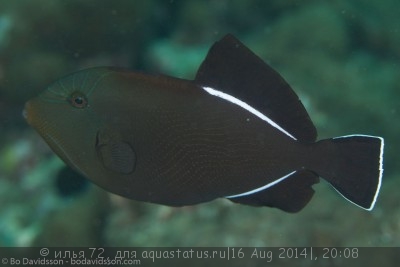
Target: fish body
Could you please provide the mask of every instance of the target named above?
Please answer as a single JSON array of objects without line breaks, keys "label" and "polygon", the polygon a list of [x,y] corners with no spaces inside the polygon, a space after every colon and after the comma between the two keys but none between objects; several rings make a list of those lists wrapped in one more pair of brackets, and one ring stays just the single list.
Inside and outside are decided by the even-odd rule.
[{"label": "fish body", "polygon": [[361,207],[370,210],[375,204],[381,183],[383,152],[383,139],[379,137],[357,135],[324,140],[316,142],[317,133],[306,111],[295,93],[279,74],[273,70],[232,35],[227,35],[210,49],[194,80],[186,80],[160,75],[149,75],[111,67],[100,67],[83,70],[64,77],[51,85],[39,96],[26,103],[25,112],[28,123],[34,127],[55,152],[70,166],[106,190],[131,199],[173,206],[192,205],[223,197],[235,202],[248,205],[276,207],[289,212],[299,211],[308,203],[313,194],[312,185],[318,182],[321,175],[346,198]]}]

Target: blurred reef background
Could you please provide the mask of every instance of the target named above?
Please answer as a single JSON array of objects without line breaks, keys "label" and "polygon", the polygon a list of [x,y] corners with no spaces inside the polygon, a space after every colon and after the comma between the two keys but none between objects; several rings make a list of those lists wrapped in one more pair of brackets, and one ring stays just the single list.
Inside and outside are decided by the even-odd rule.
[{"label": "blurred reef background", "polygon": [[[0,1],[0,246],[400,246],[400,149],[400,89],[400,0],[335,0],[331,1],[307,0],[226,0],[182,1],[148,0],[144,1],[46,0]],[[193,78],[209,47],[227,33],[232,33],[278,71],[296,91],[309,112],[322,138],[357,133],[383,136],[386,140],[383,185],[377,204],[372,212],[362,210],[343,199],[323,181],[315,187],[316,194],[308,206],[298,214],[290,214],[269,208],[255,208],[233,204],[223,199],[200,205],[175,208],[132,201],[110,194],[64,170],[64,165],[50,150],[35,131],[26,124],[21,114],[25,101],[45,89],[49,83],[71,72],[94,66],[119,66],[150,73],[160,73],[189,79]],[[380,261],[380,266],[389,266]]]}]

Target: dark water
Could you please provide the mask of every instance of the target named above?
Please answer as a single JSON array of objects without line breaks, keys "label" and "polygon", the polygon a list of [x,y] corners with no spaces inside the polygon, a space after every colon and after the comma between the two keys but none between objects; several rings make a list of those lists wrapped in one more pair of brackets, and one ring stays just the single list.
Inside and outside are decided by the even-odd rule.
[{"label": "dark water", "polygon": [[[137,1],[26,1],[0,1],[0,246],[287,246],[400,246],[400,210],[398,154],[400,125],[398,121],[400,72],[400,21],[398,15],[400,2],[395,0],[307,1],[276,0],[270,1],[165,1],[159,0]],[[369,212],[360,209],[340,197],[324,181],[315,186],[316,194],[308,206],[298,214],[288,214],[275,209],[241,206],[222,200],[190,207],[174,208],[131,201],[111,194],[77,179],[69,180],[59,176],[63,164],[32,129],[27,126],[21,114],[25,101],[43,90],[49,83],[70,72],[93,66],[120,66],[152,73],[160,73],[191,79],[212,43],[227,33],[232,33],[280,72],[299,95],[319,131],[319,138],[357,133],[383,136],[386,142],[384,167],[385,171],[381,193],[375,209]]]}]

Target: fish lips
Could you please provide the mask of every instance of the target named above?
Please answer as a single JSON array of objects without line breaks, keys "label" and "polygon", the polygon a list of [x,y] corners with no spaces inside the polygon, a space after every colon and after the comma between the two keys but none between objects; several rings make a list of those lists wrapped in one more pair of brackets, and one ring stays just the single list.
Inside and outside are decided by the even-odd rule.
[{"label": "fish lips", "polygon": [[32,101],[28,101],[27,103],[26,101],[24,108],[22,112],[22,115],[29,125],[33,126],[32,113],[33,113],[32,108]]}]

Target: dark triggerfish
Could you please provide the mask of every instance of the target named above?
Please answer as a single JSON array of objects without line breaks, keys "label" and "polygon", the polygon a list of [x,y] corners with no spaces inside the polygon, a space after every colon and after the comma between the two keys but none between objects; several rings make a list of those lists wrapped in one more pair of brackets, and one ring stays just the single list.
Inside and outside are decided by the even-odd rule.
[{"label": "dark triggerfish", "polygon": [[360,135],[352,135],[323,140],[316,142],[317,132],[299,98],[281,76],[233,36],[229,34],[213,45],[193,81],[158,75],[154,76],[111,67],[96,67],[76,72],[53,83],[42,94],[26,103],[24,114],[29,124],[33,126],[56,153],[70,166],[106,190],[131,199],[173,206],[191,205],[222,198],[246,205],[275,207],[290,212],[297,212],[307,204],[313,195],[312,185],[319,181],[319,176],[323,177],[345,198],[364,209],[371,210],[376,202],[381,183],[384,139],[380,137]]}]

